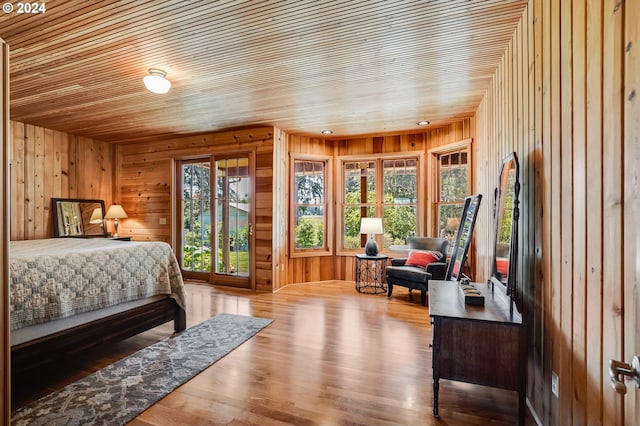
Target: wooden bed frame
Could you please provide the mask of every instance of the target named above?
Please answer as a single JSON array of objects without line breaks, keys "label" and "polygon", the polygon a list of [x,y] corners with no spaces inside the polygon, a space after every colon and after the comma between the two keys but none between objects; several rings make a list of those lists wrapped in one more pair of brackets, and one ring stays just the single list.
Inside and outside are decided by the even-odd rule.
[{"label": "wooden bed frame", "polygon": [[186,313],[169,295],[160,295],[146,298],[41,324],[25,327],[11,332],[11,360],[12,372],[17,373],[35,367],[53,359],[70,354],[74,354],[102,344],[120,341],[170,321],[174,320],[174,331],[178,332],[186,329]]}]

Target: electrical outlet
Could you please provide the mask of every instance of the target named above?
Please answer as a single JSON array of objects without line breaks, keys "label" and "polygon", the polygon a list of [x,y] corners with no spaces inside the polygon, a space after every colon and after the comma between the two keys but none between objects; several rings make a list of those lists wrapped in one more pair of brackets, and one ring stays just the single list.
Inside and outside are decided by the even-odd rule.
[{"label": "electrical outlet", "polygon": [[554,394],[556,398],[559,398],[559,379],[558,375],[554,372],[552,372],[551,381],[551,390],[553,394]]},{"label": "electrical outlet", "polygon": [[167,221],[166,222],[166,218],[160,218],[159,220],[159,224],[162,225],[166,225]]}]

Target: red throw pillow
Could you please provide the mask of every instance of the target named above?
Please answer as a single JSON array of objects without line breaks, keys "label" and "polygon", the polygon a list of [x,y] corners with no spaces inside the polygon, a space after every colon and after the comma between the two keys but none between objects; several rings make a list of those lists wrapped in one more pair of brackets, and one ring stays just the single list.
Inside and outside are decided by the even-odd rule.
[{"label": "red throw pillow", "polygon": [[509,263],[509,259],[507,258],[496,258],[496,267],[497,271],[505,277],[508,275]]},{"label": "red throw pillow", "polygon": [[441,253],[433,251],[419,250],[410,250],[405,265],[410,266],[417,266],[425,268],[428,264],[441,261],[442,257]]}]

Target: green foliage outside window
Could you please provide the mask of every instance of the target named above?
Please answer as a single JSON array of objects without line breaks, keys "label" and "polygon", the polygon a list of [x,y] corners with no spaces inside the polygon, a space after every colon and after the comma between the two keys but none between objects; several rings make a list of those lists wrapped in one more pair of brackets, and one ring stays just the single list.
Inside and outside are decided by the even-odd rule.
[{"label": "green foliage outside window", "polygon": [[[361,247],[362,238],[360,232],[360,226],[363,208],[366,209],[366,217],[383,216],[384,240],[385,247],[395,244],[406,244],[406,238],[416,234],[417,226],[417,159],[391,159],[375,161],[345,163],[343,170],[345,186],[343,214],[344,215],[343,244],[344,249],[356,249]],[[376,171],[381,171],[382,175],[383,190],[382,200],[378,199],[375,185],[376,181]],[[362,169],[353,166],[366,166],[366,178],[365,182],[367,189],[364,201],[361,189],[363,182]]]},{"label": "green foliage outside window", "polygon": [[[212,267],[212,253],[210,215],[210,174],[209,161],[185,164],[182,168],[183,190],[183,201],[182,206],[183,228],[182,268],[187,271],[210,272]],[[249,234],[248,225],[233,227],[229,232],[229,265],[224,265],[223,249],[219,249],[217,254],[218,272],[248,272],[248,248]],[[221,187],[226,181],[228,199],[238,205],[247,203],[248,195],[244,193],[242,197],[236,191],[237,184],[242,178],[216,179],[218,197],[225,193]],[[223,247],[221,238],[223,233],[219,234],[220,243],[219,247]]]},{"label": "green foliage outside window", "polygon": [[385,246],[394,245],[405,245],[408,237],[415,236],[417,227],[416,210],[416,206],[407,206],[398,205],[385,208],[384,216]]},{"label": "green foliage outside window", "polygon": [[209,272],[211,267],[210,224],[203,226],[202,222],[210,207],[210,170],[207,162],[186,164],[182,167],[183,191],[182,215],[183,219],[183,241],[182,266],[184,270]]},{"label": "green foliage outside window", "polygon": [[459,167],[445,168],[441,168],[440,195],[440,202],[448,202],[463,201],[468,194],[468,178],[467,167]]},{"label": "green foliage outside window", "polygon": [[294,178],[295,192],[295,249],[320,249],[325,247],[325,201],[324,197],[325,187],[325,161],[295,160],[295,174]]},{"label": "green foliage outside window", "polygon": [[210,228],[211,227],[207,226],[203,233],[201,225],[197,219],[193,219],[191,229],[185,233],[183,248],[183,269],[193,271],[209,271],[211,267]]},{"label": "green foliage outside window", "polygon": [[322,217],[310,216],[300,217],[296,226],[296,247],[310,249],[324,247],[324,223]]},{"label": "green foliage outside window", "polygon": [[383,200],[384,246],[397,245],[403,245],[407,243],[407,237],[415,236],[417,228],[417,171],[417,159],[383,160]]},{"label": "green foliage outside window", "polygon": [[468,195],[468,166],[466,154],[463,151],[444,154],[440,157],[440,169],[439,167],[440,181],[438,211],[438,237],[449,240],[449,252],[453,250],[457,234],[464,205],[464,200]]}]

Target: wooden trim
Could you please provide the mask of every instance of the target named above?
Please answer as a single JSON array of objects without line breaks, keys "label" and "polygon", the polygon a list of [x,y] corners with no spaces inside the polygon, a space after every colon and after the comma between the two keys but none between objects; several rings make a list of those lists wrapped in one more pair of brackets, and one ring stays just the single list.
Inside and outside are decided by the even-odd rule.
[{"label": "wooden trim", "polygon": [[184,277],[184,272],[182,262],[182,242],[183,238],[178,238],[179,235],[182,235],[182,211],[181,207],[183,195],[183,188],[181,176],[182,160],[174,158],[171,158],[171,164],[172,171],[171,178],[173,183],[172,188],[171,206],[172,222],[171,240],[175,240],[173,245],[178,263],[181,271]]},{"label": "wooden trim", "polygon": [[365,161],[369,161],[381,159],[400,159],[409,157],[414,156],[420,156],[425,154],[421,151],[408,151],[406,152],[382,153],[377,154],[375,153],[369,153],[360,155],[356,154],[342,155],[336,156],[335,159],[339,162],[359,160]]},{"label": "wooden trim", "polygon": [[[256,219],[256,211],[258,199],[256,185],[257,177],[257,151],[255,148],[244,152],[247,156],[249,160],[249,178],[251,183],[249,187],[251,192],[250,199],[250,212],[249,217],[251,225],[254,229],[253,235],[249,235],[249,277],[248,284],[250,289],[256,290],[257,272],[257,237],[260,227]],[[272,241],[273,218],[270,219],[268,236],[271,243]],[[273,150],[271,147],[271,168],[273,165]],[[273,263],[272,261],[269,270],[272,275]],[[243,152],[238,152],[238,156],[243,154]],[[272,276],[270,280],[273,287]]]},{"label": "wooden trim", "polygon": [[[182,275],[184,279],[188,279],[204,281],[209,282],[210,280],[210,272],[206,272],[188,271],[181,270]],[[178,253],[175,254],[179,261],[180,261],[181,256],[178,256]]]},{"label": "wooden trim", "polygon": [[[177,189],[178,184],[171,185],[170,204],[170,211],[169,215],[170,219],[170,234],[169,238],[170,244],[177,259],[179,252],[177,248],[178,241],[182,242],[182,238],[177,238],[180,234],[177,227],[178,223],[178,206],[179,194],[181,194],[181,189]],[[170,182],[177,183],[178,169],[178,161],[174,158],[170,158]],[[180,259],[178,259],[180,265],[181,267]],[[121,156],[117,157],[121,159]]]},{"label": "wooden trim", "polygon": [[[289,153],[290,158],[289,165],[289,234],[289,258],[304,257],[329,256],[333,255],[335,236],[337,231],[334,227],[335,218],[335,202],[333,196],[334,181],[333,160],[333,156],[295,153]],[[320,162],[324,162],[324,172],[325,180],[324,184],[325,196],[325,201],[324,205],[325,213],[325,247],[318,249],[296,249],[295,238],[295,225],[296,221],[295,210],[295,160],[306,160]]]},{"label": "wooden trim", "polygon": [[239,288],[255,290],[255,288],[251,287],[252,284],[251,275],[248,277],[229,275],[212,272],[210,282],[215,285],[221,285],[223,286]]},{"label": "wooden trim", "polygon": [[462,140],[450,143],[429,149],[427,152],[430,155],[434,155],[445,154],[459,150],[463,148],[470,149],[473,142],[473,138],[467,138]]}]

